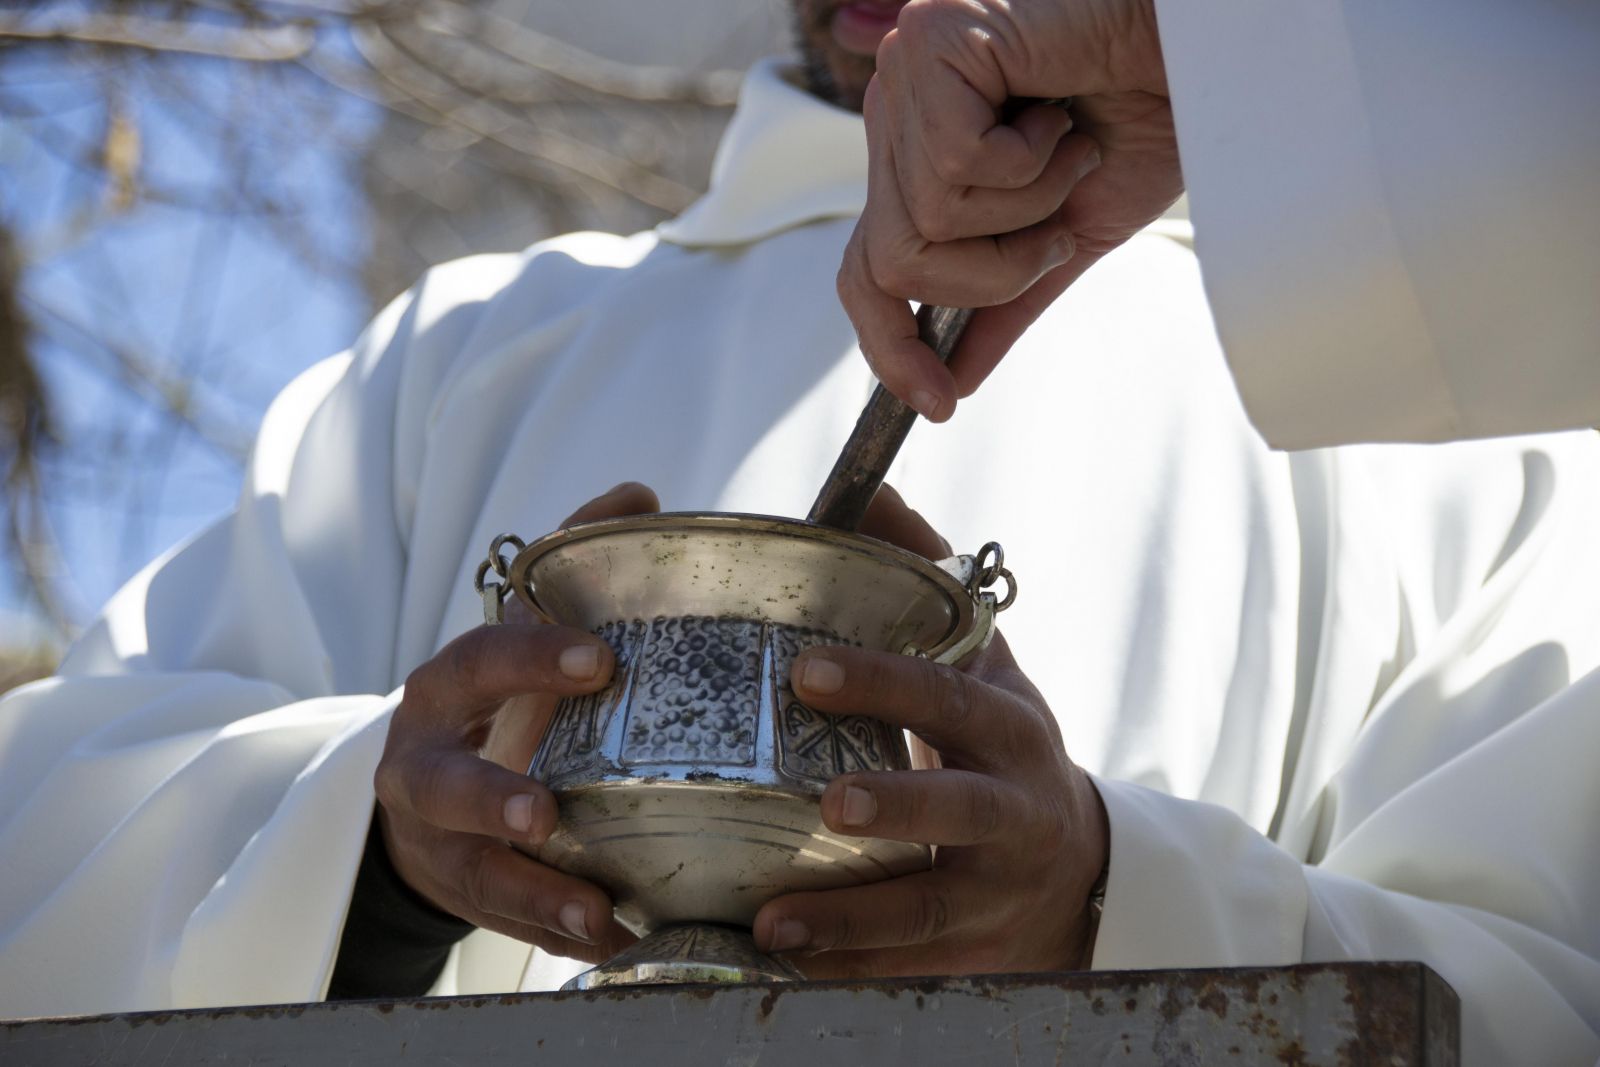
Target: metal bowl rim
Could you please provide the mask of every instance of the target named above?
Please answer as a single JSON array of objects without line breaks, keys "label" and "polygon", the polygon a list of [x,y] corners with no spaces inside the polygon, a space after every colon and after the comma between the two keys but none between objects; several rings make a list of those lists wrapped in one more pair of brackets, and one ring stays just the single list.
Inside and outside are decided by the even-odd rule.
[{"label": "metal bowl rim", "polygon": [[932,561],[899,546],[860,533],[844,531],[793,518],[747,513],[662,512],[592,520],[558,529],[528,544],[516,554],[508,569],[508,582],[525,604],[545,618],[550,618],[539,603],[528,576],[532,566],[542,557],[559,548],[583,540],[656,527],[668,530],[735,530],[757,535],[773,535],[820,542],[910,569],[943,590],[954,607],[957,618],[943,637],[919,653],[933,659],[966,637],[978,621],[975,597],[959,580]]}]

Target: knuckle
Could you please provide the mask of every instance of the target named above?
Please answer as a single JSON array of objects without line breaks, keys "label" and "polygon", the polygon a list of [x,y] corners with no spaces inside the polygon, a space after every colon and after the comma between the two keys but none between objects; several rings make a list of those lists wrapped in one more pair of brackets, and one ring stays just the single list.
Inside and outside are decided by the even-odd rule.
[{"label": "knuckle", "polygon": [[1037,185],[1049,160],[1051,145],[1028,143],[1007,151],[1004,163],[997,159],[986,160],[986,169],[979,174],[975,165],[969,175],[973,184],[1007,191],[1027,199],[1039,192]]},{"label": "knuckle", "polygon": [[886,294],[900,300],[914,300],[918,298],[920,277],[917,273],[899,266],[895,266],[883,272],[878,279],[878,286]]},{"label": "knuckle", "polygon": [[852,324],[860,334],[864,322],[870,322],[871,305],[864,300],[864,296],[870,293],[876,284],[864,256],[856,252],[847,252],[835,277],[835,293]]},{"label": "knuckle", "polygon": [[1072,809],[1060,794],[1052,794],[1041,807],[1042,831],[1049,842],[1066,842],[1071,840],[1077,829]]},{"label": "knuckle", "polygon": [[928,147],[928,165],[933,171],[934,177],[948,186],[971,186],[971,167],[964,152],[951,144],[934,144]]},{"label": "knuckle", "polygon": [[847,256],[843,261],[835,277],[835,288],[836,294],[842,305],[849,309],[853,304],[856,295],[857,285],[856,273],[851,258]]},{"label": "knuckle", "polygon": [[404,798],[403,775],[400,762],[386,753],[375,769],[373,780],[376,799],[384,808],[393,809],[401,806]]},{"label": "knuckle", "polygon": [[923,242],[919,233],[907,232],[874,240],[874,247],[868,252],[866,265],[873,282],[879,290],[895,298],[906,300],[914,299],[924,283],[927,270],[920,253]]},{"label": "knuckle", "polygon": [[536,887],[524,879],[506,879],[496,899],[500,901],[500,910],[509,912],[509,917],[521,922],[553,930],[557,927],[556,918]]},{"label": "knuckle", "polygon": [[449,793],[445,761],[435,753],[412,759],[397,777],[396,786],[412,808],[421,816],[429,821],[436,821],[438,814],[447,806]]},{"label": "knuckle", "polygon": [[1028,739],[1031,746],[1042,755],[1047,755],[1052,758],[1064,754],[1065,748],[1059,725],[1051,711],[1046,707],[1023,703],[1024,714],[1020,717],[1027,723]]},{"label": "knuckle", "polygon": [[1011,789],[1016,798],[1012,841],[1025,844],[1034,854],[1036,859],[1040,859],[1069,844],[1077,837],[1071,806],[1060,791],[1060,787],[1050,783],[1039,782],[1031,786],[1013,785]]},{"label": "knuckle", "polygon": [[841,910],[832,918],[832,941],[828,948],[837,949],[851,948],[857,946],[863,930],[863,926],[854,913],[848,910]]},{"label": "knuckle", "polygon": [[917,894],[907,913],[908,943],[926,943],[940,939],[950,927],[953,917],[953,910],[947,892],[939,889],[929,888]]},{"label": "knuckle", "polygon": [[1065,745],[1060,730],[1060,726],[1049,706],[1041,700],[1034,701],[1023,694],[1009,694],[1010,702],[1019,709],[1019,717],[1026,725],[1026,743],[1037,753],[1052,759],[1065,754]]},{"label": "knuckle", "polygon": [[947,0],[919,0],[902,8],[896,23],[897,35],[905,40],[906,44],[921,47],[933,37],[949,31],[953,15],[959,19],[961,13],[961,3],[952,4]]},{"label": "knuckle", "polygon": [[492,912],[491,903],[495,898],[496,878],[497,872],[488,849],[481,849],[473,853],[472,857],[465,865],[461,873],[458,889],[466,903],[475,911],[481,914]]},{"label": "knuckle", "polygon": [[974,711],[973,684],[970,678],[957,669],[945,664],[935,664],[928,677],[931,688],[929,703],[936,725],[946,734],[963,732],[971,721]]},{"label": "knuckle", "polygon": [[947,139],[927,145],[927,157],[929,166],[939,181],[949,186],[967,186],[975,184],[974,164],[976,145],[952,142]]},{"label": "knuckle", "polygon": [[938,21],[937,4],[925,1],[920,3],[910,3],[901,9],[896,25],[902,36],[914,39],[929,28],[931,23]]},{"label": "knuckle", "polygon": [[895,298],[907,300],[914,298],[919,279],[919,273],[903,255],[887,253],[871,257],[870,268],[872,281],[879,290]]},{"label": "knuckle", "polygon": [[883,796],[880,806],[887,818],[880,816],[880,821],[887,823],[892,821],[896,828],[911,833],[930,829],[940,815],[940,806],[931,794],[932,790],[917,788],[916,779],[906,782],[901,778],[897,778],[894,783],[907,788],[875,791]]},{"label": "knuckle", "polygon": [[898,658],[873,654],[861,656],[849,668],[849,674],[859,673],[863,680],[862,699],[876,706],[892,705],[894,697],[901,685],[898,669],[901,665]]},{"label": "knuckle", "polygon": [[436,671],[435,661],[430,660],[418,666],[409,672],[404,684],[404,694],[402,698],[401,707],[397,709],[397,715],[417,706],[427,706],[431,699]]},{"label": "knuckle", "polygon": [[471,687],[479,677],[486,665],[487,658],[483,640],[479,639],[477,633],[464,636],[451,644],[447,652],[448,673],[456,690]]},{"label": "knuckle", "polygon": [[1002,701],[1000,714],[995,716],[1000,742],[1006,751],[1025,756],[1037,754],[1048,742],[1049,733],[1040,716],[1031,709],[1011,701]]},{"label": "knuckle", "polygon": [[890,32],[880,41],[875,53],[875,67],[877,73],[885,75],[886,82],[897,72],[903,49],[903,43],[898,32]]},{"label": "knuckle", "polygon": [[918,232],[929,242],[939,244],[955,240],[961,236],[949,210],[949,201],[944,198],[934,199],[918,197],[907,201],[907,209]]},{"label": "knuckle", "polygon": [[970,282],[970,299],[975,306],[993,306],[1009,302],[1024,293],[1042,273],[1042,267],[1020,262],[1013,258],[994,264],[984,273],[973,277]]},{"label": "knuckle", "polygon": [[494,852],[498,846],[485,846],[472,850],[472,855],[462,867],[457,890],[470,907],[480,915],[499,915],[502,909],[498,906],[502,885],[501,870]]},{"label": "knuckle", "polygon": [[1053,261],[1054,245],[1038,241],[1020,241],[1004,245],[995,269],[989,277],[991,295],[1002,300],[1009,300],[1019,295],[1049,268]]},{"label": "knuckle", "polygon": [[970,833],[974,840],[985,841],[993,839],[1001,829],[1003,822],[1003,808],[999,791],[988,779],[971,777],[964,780],[964,803],[968,813]]},{"label": "knuckle", "polygon": [[844,250],[838,275],[839,282],[843,283],[865,273],[866,261],[866,245],[870,223],[868,219],[864,217],[858,219]]}]

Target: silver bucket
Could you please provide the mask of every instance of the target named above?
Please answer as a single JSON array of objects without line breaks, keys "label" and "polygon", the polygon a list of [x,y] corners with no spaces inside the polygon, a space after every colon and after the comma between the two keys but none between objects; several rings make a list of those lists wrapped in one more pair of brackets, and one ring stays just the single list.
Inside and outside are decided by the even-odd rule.
[{"label": "silver bucket", "polygon": [[[821,714],[797,699],[787,680],[794,658],[806,648],[837,643],[956,662],[984,645],[1015,591],[996,546],[936,563],[884,542],[795,520],[730,514],[659,514],[586,523],[553,533],[517,552],[504,582],[544,618],[601,635],[616,654],[613,682],[599,693],[561,701],[528,769],[559,799],[561,822],[536,855],[546,864],[598,884],[613,896],[618,921],[643,939],[618,957],[574,979],[566,988],[695,981],[766,981],[799,978],[792,966],[757,952],[747,929],[763,903],[785,893],[858,885],[929,868],[932,854],[925,846],[838,834],[822,824],[818,798],[831,778],[850,771],[910,769],[904,734],[870,718]],[[1009,585],[1004,602],[984,588],[1003,575]],[[497,543],[484,567],[503,568]]]}]

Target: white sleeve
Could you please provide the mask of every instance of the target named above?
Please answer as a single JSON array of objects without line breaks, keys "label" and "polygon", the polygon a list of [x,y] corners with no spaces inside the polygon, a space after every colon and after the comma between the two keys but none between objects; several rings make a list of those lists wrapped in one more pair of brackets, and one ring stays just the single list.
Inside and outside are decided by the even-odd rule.
[{"label": "white sleeve", "polygon": [[[1463,1063],[1475,1067],[1520,1063],[1590,1067],[1600,1054],[1600,867],[1596,863],[1596,825],[1600,825],[1600,777],[1593,773],[1593,754],[1600,751],[1600,672],[1577,683],[1448,761],[1387,796],[1346,796],[1346,808],[1370,812],[1338,836],[1314,865],[1300,862],[1226,810],[1116,781],[1096,779],[1111,819],[1111,861],[1105,907],[1094,955],[1095,968],[1271,965],[1350,959],[1422,960],[1440,972],[1462,997]],[[1393,745],[1368,745],[1352,762],[1394,763]],[[1347,770],[1339,787],[1357,793],[1364,774]]]},{"label": "white sleeve", "polygon": [[280,394],[263,422],[236,511],[147,567],[121,590],[66,657],[58,676],[15,691],[0,701],[0,1000],[7,1016],[52,1015],[318,999],[330,972],[372,809],[372,778],[400,678],[393,650],[407,558],[395,500],[396,413],[404,358],[423,333],[438,347],[453,343],[425,321],[428,303],[459,305],[462,286],[440,296],[438,281],[421,285],[381,314],[350,352],[312,367]]},{"label": "white sleeve", "polygon": [[1384,440],[1432,441],[1600,425],[1600,108],[1600,6],[1586,0],[1304,0],[1157,0],[1156,5],[1199,256],[1225,351],[1250,416],[1269,443],[1285,449]]}]

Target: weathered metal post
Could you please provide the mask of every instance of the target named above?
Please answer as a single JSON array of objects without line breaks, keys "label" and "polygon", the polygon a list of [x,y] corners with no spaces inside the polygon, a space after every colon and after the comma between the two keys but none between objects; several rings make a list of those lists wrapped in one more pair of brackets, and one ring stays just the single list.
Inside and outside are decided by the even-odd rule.
[{"label": "weathered metal post", "polygon": [[161,1063],[379,1067],[403,1062],[505,1065],[623,1062],[665,1067],[727,1063],[809,1067],[819,1062],[945,1064],[987,1062],[1204,1067],[1211,1064],[1316,1067],[1455,1067],[1459,1061],[1459,1002],[1453,991],[1430,969],[1416,963],[1340,963],[1279,968],[1125,972],[728,986],[658,986],[486,997],[291,1005],[0,1022],[0,1062],[12,1067],[126,1067]]}]

